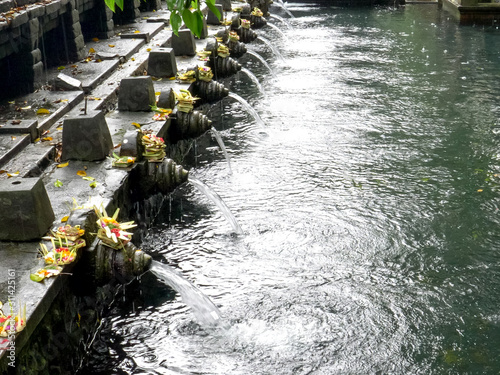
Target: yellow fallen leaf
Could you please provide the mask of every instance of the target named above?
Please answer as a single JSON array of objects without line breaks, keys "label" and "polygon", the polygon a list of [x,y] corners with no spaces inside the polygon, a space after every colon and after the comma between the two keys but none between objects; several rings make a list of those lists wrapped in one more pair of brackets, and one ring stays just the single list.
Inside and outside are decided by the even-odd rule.
[{"label": "yellow fallen leaf", "polygon": [[20,172],[18,170],[17,172],[11,173],[7,173],[7,175],[10,179],[10,177],[15,177],[19,176]]},{"label": "yellow fallen leaf", "polygon": [[11,104],[15,104],[15,101],[10,101],[7,103]]},{"label": "yellow fallen leaf", "polygon": [[130,59],[133,61],[135,61],[135,58],[133,57]]},{"label": "yellow fallen leaf", "polygon": [[40,138],[36,138],[34,141],[34,143],[36,143],[40,141]]},{"label": "yellow fallen leaf", "polygon": [[42,143],[44,141],[50,141],[54,139],[51,137],[45,137],[41,139]]},{"label": "yellow fallen leaf", "polygon": [[483,189],[478,189],[477,192],[483,192]]},{"label": "yellow fallen leaf", "polygon": [[18,138],[15,136],[11,136],[11,140],[15,140]]},{"label": "yellow fallen leaf", "polygon": [[114,48],[115,46],[116,45],[108,44],[109,47]]},{"label": "yellow fallen leaf", "polygon": [[92,39],[92,41],[97,42],[99,41],[99,38],[96,37]]},{"label": "yellow fallen leaf", "polygon": [[64,130],[63,129],[62,125],[61,127],[57,127],[56,130],[60,131]]},{"label": "yellow fallen leaf", "polygon": [[67,222],[69,218],[69,215],[66,215],[68,216],[64,216],[61,220],[61,223]]},{"label": "yellow fallen leaf", "polygon": [[44,108],[39,108],[41,109],[38,109],[36,113],[37,115],[41,115],[50,114],[50,111]]},{"label": "yellow fallen leaf", "polygon": [[65,66],[60,66],[56,69],[59,70],[64,70],[65,68]]},{"label": "yellow fallen leaf", "polygon": [[151,50],[151,48],[147,48],[147,52],[150,52]]},{"label": "yellow fallen leaf", "polygon": [[141,125],[135,122],[132,122],[132,125],[139,129],[141,128]]},{"label": "yellow fallen leaf", "polygon": [[77,175],[80,176],[85,176],[87,175],[85,171],[83,170],[79,170],[78,172],[77,170]]},{"label": "yellow fallen leaf", "polygon": [[69,162],[64,162],[66,163],[61,163],[57,165],[57,168],[63,168],[68,166],[69,164]]},{"label": "yellow fallen leaf", "polygon": [[156,97],[157,96],[160,96],[161,94],[161,92],[155,92]]},{"label": "yellow fallen leaf", "polygon": [[26,107],[21,107],[21,110],[27,110],[31,109],[31,106],[24,106]]},{"label": "yellow fallen leaf", "polygon": [[139,30],[135,30],[134,33],[137,34],[141,32]]}]

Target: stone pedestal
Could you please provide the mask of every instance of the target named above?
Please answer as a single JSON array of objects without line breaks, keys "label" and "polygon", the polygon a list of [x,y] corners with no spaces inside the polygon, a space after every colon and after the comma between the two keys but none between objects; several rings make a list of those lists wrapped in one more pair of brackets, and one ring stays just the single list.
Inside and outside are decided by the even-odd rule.
[{"label": "stone pedestal", "polygon": [[62,160],[74,159],[78,160],[91,161],[102,160],[108,156],[113,145],[110,133],[103,112],[99,111],[93,111],[86,115],[82,115],[75,117],[65,119],[63,125],[62,148]]},{"label": "stone pedestal", "polygon": [[[214,25],[220,25],[220,21],[214,13],[209,9],[207,13],[207,24]],[[215,6],[219,11],[222,19],[223,13],[223,6],[220,4],[216,4]]]},{"label": "stone pedestal", "polygon": [[179,36],[172,33],[171,45],[173,49],[176,56],[183,56],[181,55],[194,56],[196,53],[196,46],[194,37],[191,31],[187,29],[178,31]]},{"label": "stone pedestal", "polygon": [[157,77],[174,77],[177,73],[177,67],[174,50],[171,48],[161,48],[161,49],[149,52],[148,66],[147,70],[149,75]]},{"label": "stone pedestal", "polygon": [[120,84],[118,102],[118,109],[121,111],[131,111],[135,112],[142,111],[151,111],[151,106],[155,105],[155,94],[153,82],[151,76],[142,76],[138,77],[130,77],[122,79]]},{"label": "stone pedestal", "polygon": [[17,178],[0,180],[0,224],[0,240],[13,241],[26,241],[38,239],[46,233],[55,219],[52,207],[44,185],[41,179],[37,178]]}]

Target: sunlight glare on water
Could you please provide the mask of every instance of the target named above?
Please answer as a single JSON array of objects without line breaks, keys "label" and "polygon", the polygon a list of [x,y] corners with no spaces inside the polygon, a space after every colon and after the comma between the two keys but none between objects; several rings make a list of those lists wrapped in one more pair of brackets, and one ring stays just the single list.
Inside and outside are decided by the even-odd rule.
[{"label": "sunlight glare on water", "polygon": [[[500,372],[500,258],[498,206],[499,162],[498,85],[494,84],[500,73],[500,41],[497,30],[457,26],[445,12],[432,5],[408,5],[404,8],[342,9],[290,3],[292,28],[281,28],[288,38],[265,34],[285,58],[285,65],[261,43],[251,47],[275,69],[277,79],[269,79],[269,69],[249,58],[247,68],[260,79],[267,96],[262,98],[253,84],[230,87],[238,97],[249,98],[265,125],[261,125],[236,101],[224,100],[224,115],[211,114],[231,157],[233,173],[228,175],[224,155],[204,152],[201,145],[214,146],[209,136],[199,140],[196,174],[220,195],[244,231],[235,236],[222,215],[207,205],[205,198],[188,184],[172,194],[172,209],[167,207],[141,248],[179,271],[215,303],[228,325],[222,330],[201,326],[180,298],[152,277],[139,285],[145,293],[133,311],[125,307],[107,319],[108,339],[119,343],[119,354],[99,357],[112,368],[135,374],[395,374],[494,373]],[[132,339],[138,327],[151,327],[146,334]],[[286,17],[277,6],[270,10]]]}]

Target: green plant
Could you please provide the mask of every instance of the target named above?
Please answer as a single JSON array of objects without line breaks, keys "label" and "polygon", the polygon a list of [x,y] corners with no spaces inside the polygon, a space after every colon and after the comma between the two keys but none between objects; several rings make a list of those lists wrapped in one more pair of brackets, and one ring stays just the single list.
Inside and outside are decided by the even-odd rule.
[{"label": "green plant", "polygon": [[[217,8],[215,6],[215,0],[166,0],[167,7],[170,12],[170,22],[173,32],[177,35],[180,27],[183,23],[198,37],[200,37],[203,29],[203,14],[200,7],[202,1],[204,1],[209,9],[220,19],[221,15]],[[124,0],[105,0],[105,5],[115,13],[116,5],[123,11]]]}]

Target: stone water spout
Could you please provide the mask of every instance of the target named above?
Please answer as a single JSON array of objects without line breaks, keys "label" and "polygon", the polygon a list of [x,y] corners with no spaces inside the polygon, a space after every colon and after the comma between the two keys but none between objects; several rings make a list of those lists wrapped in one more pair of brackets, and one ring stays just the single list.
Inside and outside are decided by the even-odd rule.
[{"label": "stone water spout", "polygon": [[219,44],[215,38],[211,38],[207,43],[205,50],[213,52],[212,53],[208,61],[208,65],[212,70],[216,78],[224,77],[228,77],[235,74],[241,70],[241,65],[236,60],[221,53]]},{"label": "stone water spout", "polygon": [[230,56],[234,58],[238,58],[244,55],[247,51],[245,43],[240,42],[238,34],[234,31],[226,29],[219,31],[216,35],[216,37],[221,38],[223,43],[225,43],[228,47],[230,52]]},{"label": "stone water spout", "polygon": [[250,28],[250,21],[240,17],[240,14],[235,14],[232,19],[231,30],[236,32],[239,37],[240,42],[245,43],[249,43],[253,41],[258,37],[257,33]]},{"label": "stone water spout", "polygon": [[211,129],[211,122],[208,117],[199,111],[192,111],[188,113],[180,111],[177,111],[176,116],[172,120],[172,124],[169,130],[169,140],[174,143],[182,140],[196,138]]},{"label": "stone water spout", "polygon": [[131,243],[126,244],[122,250],[116,250],[99,243],[95,249],[95,277],[98,284],[102,284],[107,283],[112,280],[116,280],[122,284],[128,283],[138,276],[144,273],[150,268],[152,260],[151,256],[145,253],[141,250],[137,248]]},{"label": "stone water spout", "polygon": [[[195,70],[196,74],[196,81],[191,84],[188,89],[194,97],[198,97],[201,98],[195,102],[197,106],[207,103],[213,103],[223,99],[223,98],[228,96],[229,92],[229,89],[225,87],[222,83],[212,80],[212,75],[211,70],[207,67],[200,67]],[[210,76],[202,75],[202,73],[205,73],[204,69],[209,70]]]}]

